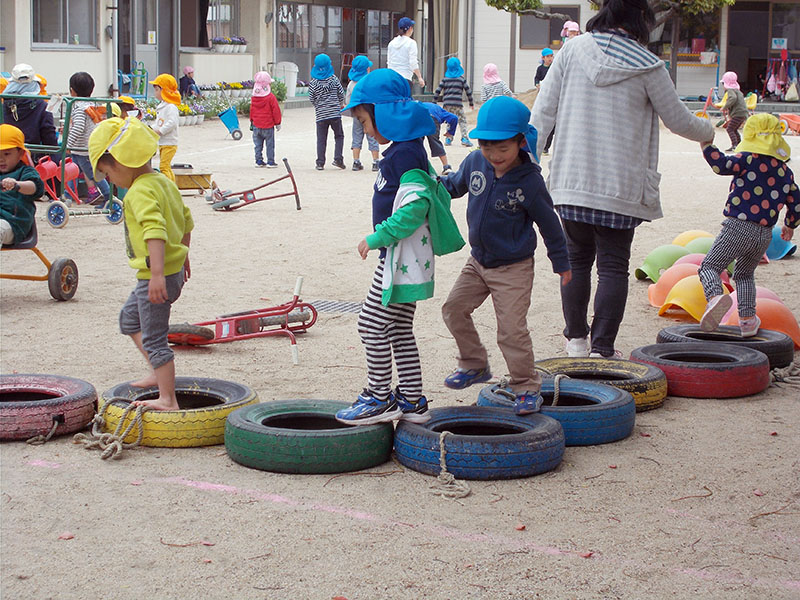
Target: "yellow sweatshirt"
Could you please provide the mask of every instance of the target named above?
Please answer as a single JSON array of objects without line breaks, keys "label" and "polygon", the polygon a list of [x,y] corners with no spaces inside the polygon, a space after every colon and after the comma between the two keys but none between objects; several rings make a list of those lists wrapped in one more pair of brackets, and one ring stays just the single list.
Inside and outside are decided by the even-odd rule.
[{"label": "yellow sweatshirt", "polygon": [[180,272],[190,248],[181,243],[185,234],[193,229],[193,221],[190,210],[184,203],[176,185],[161,173],[150,173],[139,176],[125,194],[124,206],[126,248],[130,266],[138,270],[137,279],[150,279],[151,275],[147,245],[147,239],[165,240],[165,255],[164,276]]}]

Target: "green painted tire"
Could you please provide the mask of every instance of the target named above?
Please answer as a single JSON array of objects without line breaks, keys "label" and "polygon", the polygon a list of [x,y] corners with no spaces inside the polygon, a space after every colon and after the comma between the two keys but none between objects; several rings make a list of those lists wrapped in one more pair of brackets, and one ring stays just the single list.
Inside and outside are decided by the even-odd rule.
[{"label": "green painted tire", "polygon": [[231,459],[245,466],[272,472],[316,474],[356,471],[382,464],[390,459],[393,443],[393,427],[390,423],[362,426],[349,426],[336,421],[335,413],[349,405],[340,401],[303,399],[271,402],[244,407],[231,413],[225,424],[225,447]]}]

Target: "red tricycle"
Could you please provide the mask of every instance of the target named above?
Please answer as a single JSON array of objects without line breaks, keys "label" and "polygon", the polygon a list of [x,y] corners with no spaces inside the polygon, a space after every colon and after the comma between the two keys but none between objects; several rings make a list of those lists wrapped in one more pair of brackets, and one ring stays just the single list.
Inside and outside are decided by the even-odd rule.
[{"label": "red tricycle", "polygon": [[[257,187],[239,192],[223,191],[218,188],[215,182],[212,182],[212,190],[206,197],[207,201],[211,202],[212,209],[219,211],[231,211],[253,203],[293,195],[295,198],[297,210],[301,210],[300,201],[296,183],[290,166],[287,159],[283,157],[283,162],[287,171],[287,174],[279,178],[261,185]],[[260,198],[256,198],[255,192],[263,188],[279,182],[285,179],[290,179],[293,187],[293,191]]]}]

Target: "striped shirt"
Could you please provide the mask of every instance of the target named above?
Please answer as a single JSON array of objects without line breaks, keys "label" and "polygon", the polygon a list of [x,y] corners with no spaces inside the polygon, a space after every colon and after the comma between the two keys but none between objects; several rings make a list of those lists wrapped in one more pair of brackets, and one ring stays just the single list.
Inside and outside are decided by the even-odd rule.
[{"label": "striped shirt", "polygon": [[69,132],[67,142],[67,148],[74,154],[88,156],[88,143],[89,137],[96,125],[86,112],[86,108],[92,107],[93,103],[78,101],[73,104],[69,126]]},{"label": "striped shirt", "polygon": [[447,106],[463,106],[463,93],[466,93],[470,107],[474,104],[471,88],[462,75],[458,77],[443,77],[434,94],[434,102],[441,102]]},{"label": "striped shirt", "polygon": [[567,205],[559,205],[556,208],[560,217],[564,220],[589,224],[615,229],[631,229],[636,227],[642,223],[643,219],[587,207]]},{"label": "striped shirt", "polygon": [[636,42],[632,43],[628,40],[634,40],[631,36],[620,30],[614,30],[607,32],[593,32],[592,36],[600,49],[607,55],[615,59],[619,62],[634,67],[648,67],[655,64],[659,61],[658,57],[640,44]]},{"label": "striped shirt", "polygon": [[334,74],[323,80],[312,78],[309,84],[309,99],[315,108],[316,122],[333,118],[341,118],[341,110],[344,104],[345,98],[345,93],[340,81]]},{"label": "striped shirt", "polygon": [[495,83],[489,84],[483,84],[481,92],[481,102],[484,103],[490,99],[499,96],[513,96],[513,93],[505,82],[501,80]]}]

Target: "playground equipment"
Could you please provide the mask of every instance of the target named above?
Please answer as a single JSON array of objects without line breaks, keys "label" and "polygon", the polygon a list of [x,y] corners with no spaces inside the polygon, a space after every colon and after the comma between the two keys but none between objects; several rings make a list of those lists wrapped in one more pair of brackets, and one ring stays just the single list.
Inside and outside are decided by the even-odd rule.
[{"label": "playground equipment", "polygon": [[242,133],[236,109],[230,102],[228,96],[223,93],[223,97],[228,101],[229,107],[223,111],[221,111],[218,115],[221,121],[226,127],[234,140],[239,141],[242,137]]},{"label": "playground equipment", "polygon": [[[294,196],[297,210],[301,210],[300,200],[295,179],[287,159],[283,157],[283,162],[288,174],[254,188],[238,192],[223,191],[218,188],[215,182],[212,182],[212,188],[211,193],[206,196],[207,201],[211,202],[211,206],[214,210],[221,211],[230,211],[258,202],[288,196]],[[293,187],[293,191],[260,198],[257,198],[255,192],[263,188],[279,182],[285,179],[290,179]]]}]

